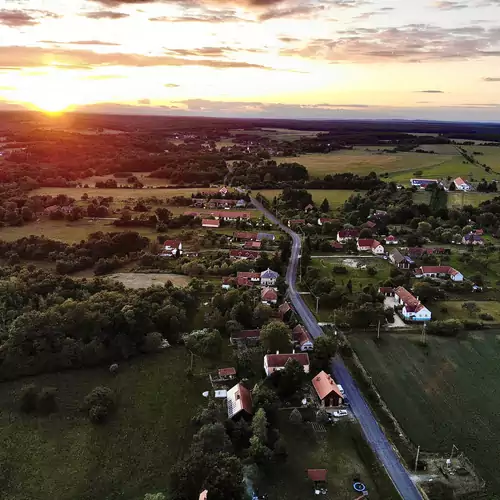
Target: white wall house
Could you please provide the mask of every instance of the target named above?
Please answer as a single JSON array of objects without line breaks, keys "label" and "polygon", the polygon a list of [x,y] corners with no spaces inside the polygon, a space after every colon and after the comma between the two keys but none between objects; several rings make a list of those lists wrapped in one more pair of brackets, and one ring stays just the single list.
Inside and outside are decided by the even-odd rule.
[{"label": "white wall house", "polygon": [[472,190],[472,186],[462,179],[463,178],[458,177],[453,181],[457,190],[465,191],[469,191]]},{"label": "white wall house", "polygon": [[274,286],[279,275],[278,273],[268,268],[268,269],[262,272],[261,271],[260,277],[261,285],[266,287],[270,286]]},{"label": "white wall house", "polygon": [[430,321],[432,314],[419,300],[403,287],[398,287],[395,291],[395,298],[398,304],[403,306],[401,313],[404,319],[407,321],[419,322]]},{"label": "white wall house", "polygon": [[422,266],[422,267],[415,269],[415,277],[420,278],[426,277],[433,278],[438,278],[447,277],[456,282],[462,282],[464,278],[463,274],[450,266]]}]

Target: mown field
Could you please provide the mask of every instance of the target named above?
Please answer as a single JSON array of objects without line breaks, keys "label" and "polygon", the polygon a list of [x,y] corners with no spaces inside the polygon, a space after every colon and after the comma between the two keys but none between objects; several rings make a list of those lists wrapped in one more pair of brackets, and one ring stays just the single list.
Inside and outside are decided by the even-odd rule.
[{"label": "mown field", "polygon": [[466,340],[428,337],[428,347],[424,348],[418,344],[418,336],[412,338],[399,334],[385,334],[383,343],[376,345],[372,336],[352,335],[350,339],[363,364],[370,374],[382,395],[412,441],[427,451],[450,453],[453,443],[471,459],[488,484],[491,492],[500,493],[500,479],[498,475],[498,451],[500,447],[500,413],[498,409],[498,386],[500,382],[500,336],[493,333],[470,333]]},{"label": "mown field", "polygon": [[123,284],[128,288],[136,289],[145,288],[155,285],[161,286],[169,281],[173,283],[174,286],[179,287],[184,287],[188,285],[191,279],[190,277],[183,275],[164,273],[126,273],[120,272],[105,277],[119,282]]},{"label": "mown field", "polygon": [[[197,406],[205,401],[201,393],[210,387],[206,377],[189,379],[183,374],[190,361],[186,351],[179,348],[172,348],[159,354],[121,363],[119,372],[115,377],[109,374],[106,367],[46,375],[0,385],[0,483],[2,500],[92,500],[96,498],[110,500],[137,500],[149,492],[165,491],[168,485],[168,471],[188,446],[193,430],[189,422]],[[25,416],[18,413],[15,395],[23,385],[32,382],[39,387],[49,386],[57,388],[59,411],[48,417]],[[119,400],[117,412],[106,425],[93,426],[79,409],[86,394],[99,385],[109,386],[117,393]]]},{"label": "mown field", "polygon": [[[316,190],[309,190],[315,204],[320,205],[326,197],[329,202],[331,210],[335,210],[341,207],[345,202],[356,191],[350,190],[329,190],[320,189]],[[258,191],[270,201],[281,194],[282,190],[278,189],[266,189]],[[258,193],[255,191],[254,195]]]}]

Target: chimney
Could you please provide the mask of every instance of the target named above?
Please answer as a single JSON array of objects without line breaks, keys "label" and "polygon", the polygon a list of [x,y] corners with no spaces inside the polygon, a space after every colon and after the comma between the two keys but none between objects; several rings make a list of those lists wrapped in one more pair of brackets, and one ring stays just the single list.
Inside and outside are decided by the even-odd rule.
[{"label": "chimney", "polygon": [[276,354],[279,355],[279,350],[278,351],[277,349]]},{"label": "chimney", "polygon": [[292,353],[295,354],[295,350],[294,348]]}]

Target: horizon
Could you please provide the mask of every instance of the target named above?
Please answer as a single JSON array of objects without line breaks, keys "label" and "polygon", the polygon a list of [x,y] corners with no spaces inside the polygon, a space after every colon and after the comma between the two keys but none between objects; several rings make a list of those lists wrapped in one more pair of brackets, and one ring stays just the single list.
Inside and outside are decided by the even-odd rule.
[{"label": "horizon", "polygon": [[33,0],[28,5],[18,0],[0,0],[0,109],[29,109],[50,112],[80,111],[113,114],[136,114],[320,120],[400,120],[500,122],[500,2],[496,0],[428,0],[409,6],[390,0],[241,0],[233,4],[218,0],[78,0],[67,6],[59,0]]}]

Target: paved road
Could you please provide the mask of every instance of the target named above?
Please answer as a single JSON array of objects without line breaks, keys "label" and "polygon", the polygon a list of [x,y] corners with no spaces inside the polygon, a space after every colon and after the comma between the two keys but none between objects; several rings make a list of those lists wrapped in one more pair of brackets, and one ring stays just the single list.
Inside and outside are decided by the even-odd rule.
[{"label": "paved road", "polygon": [[[422,496],[410,477],[408,472],[401,463],[398,457],[376,420],[373,414],[352,377],[340,358],[336,358],[332,363],[332,371],[337,381],[341,384],[348,395],[352,411],[360,423],[366,438],[372,449],[386,469],[401,497],[405,500],[422,500]],[[265,214],[267,218],[292,237],[292,250],[288,269],[285,277],[289,288],[289,297],[295,309],[313,338],[317,338],[323,333],[312,313],[296,290],[295,285],[301,246],[301,239],[299,235],[285,226],[256,200],[252,198],[252,202],[256,208]]]}]

